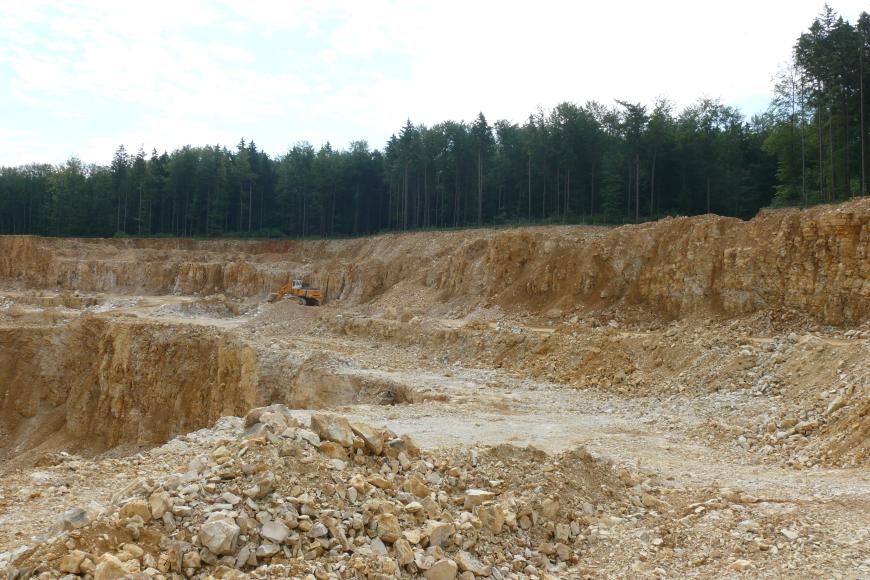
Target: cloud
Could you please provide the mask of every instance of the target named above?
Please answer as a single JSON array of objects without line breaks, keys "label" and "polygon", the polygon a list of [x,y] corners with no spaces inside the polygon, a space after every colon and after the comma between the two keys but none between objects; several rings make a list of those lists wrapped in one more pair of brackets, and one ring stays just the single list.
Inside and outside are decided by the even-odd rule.
[{"label": "cloud", "polygon": [[18,129],[0,129],[0,167],[16,166],[34,163],[60,163],[75,154],[72,150],[67,149],[66,145],[46,138],[38,132]]},{"label": "cloud", "polygon": [[[438,2],[374,0],[368,2],[255,0],[242,3],[231,0],[163,0],[134,4],[100,0],[0,2],[0,109],[13,112],[3,121],[9,130],[26,130],[29,137],[17,148],[0,142],[4,158],[61,160],[75,150],[86,160],[107,160],[118,145],[172,148],[187,143],[234,143],[244,134],[277,154],[299,139],[343,145],[360,138],[378,147],[409,118],[429,125],[445,119],[470,119],[482,110],[492,122],[500,117],[520,122],[537,107],[550,107],[563,100],[612,102],[616,98],[648,103],[661,94],[684,106],[704,94],[731,103],[762,103],[778,65],[788,57],[792,44],[821,8],[815,0],[764,2],[737,0],[728,5],[676,1],[648,3],[613,0],[605,3],[527,2]],[[863,5],[855,0],[842,1],[843,16],[854,20]]]}]

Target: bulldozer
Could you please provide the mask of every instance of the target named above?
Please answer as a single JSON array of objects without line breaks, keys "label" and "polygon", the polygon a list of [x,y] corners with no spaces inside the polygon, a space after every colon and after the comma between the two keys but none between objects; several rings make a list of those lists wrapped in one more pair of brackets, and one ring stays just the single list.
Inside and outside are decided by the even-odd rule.
[{"label": "bulldozer", "polygon": [[296,300],[299,304],[309,306],[321,306],[323,299],[323,294],[319,288],[311,287],[303,283],[302,279],[295,279],[282,287],[277,292],[270,295],[268,300],[270,303],[277,302],[284,299],[286,296]]}]

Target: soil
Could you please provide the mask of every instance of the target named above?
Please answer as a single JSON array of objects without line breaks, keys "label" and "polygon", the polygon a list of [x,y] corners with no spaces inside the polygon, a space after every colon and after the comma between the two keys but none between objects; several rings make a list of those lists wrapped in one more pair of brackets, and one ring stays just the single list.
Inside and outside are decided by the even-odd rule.
[{"label": "soil", "polygon": [[[242,577],[451,577],[450,572],[497,578],[670,577],[870,577],[870,199],[835,206],[766,212],[748,222],[707,215],[618,228],[554,227],[388,235],[356,240],[291,242],[0,238],[0,568],[13,577],[60,577],[64,556],[86,554],[74,573],[86,577]],[[364,425],[405,446],[403,458],[373,451],[359,434],[341,444],[313,444],[306,438],[323,412]],[[215,517],[257,523],[228,555],[211,552],[203,538]],[[328,298],[321,308],[265,301],[268,294],[295,276],[322,287]],[[293,531],[272,553],[261,517],[333,525],[322,539]],[[269,470],[278,483],[252,507],[224,507],[221,493],[241,496]],[[131,507],[164,493],[175,503],[172,526],[158,517],[130,518]],[[411,508],[406,486],[417,476],[429,482],[425,517]],[[422,532],[431,521],[454,526],[443,546]],[[70,508],[83,509],[88,524],[72,528],[57,519]],[[394,512],[412,555],[384,532]],[[356,477],[372,481],[354,501],[345,493]],[[488,526],[497,506],[508,520],[497,534]],[[469,488],[489,492],[481,506],[467,504]],[[219,471],[235,461],[240,473],[223,479]],[[270,423],[249,412],[271,405]],[[293,501],[304,492],[312,503]]]}]

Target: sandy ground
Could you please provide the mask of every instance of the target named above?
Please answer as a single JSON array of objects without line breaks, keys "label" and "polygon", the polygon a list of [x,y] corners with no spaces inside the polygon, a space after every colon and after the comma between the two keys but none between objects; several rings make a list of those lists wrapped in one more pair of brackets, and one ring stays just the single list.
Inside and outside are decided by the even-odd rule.
[{"label": "sandy ground", "polygon": [[[534,319],[479,323],[472,320],[418,317],[404,321],[330,305],[318,309],[291,304],[265,305],[252,301],[235,304],[232,309],[180,309],[198,304],[193,297],[98,295],[85,309],[51,305],[50,293],[37,300],[12,291],[0,295],[14,317],[43,315],[48,311],[72,319],[82,316],[133,318],[173,328],[193,325],[227,332],[270,357],[261,356],[263,366],[281,357],[332,356],[346,373],[377,384],[404,385],[416,398],[410,405],[342,404],[331,407],[348,417],[412,436],[423,448],[456,450],[505,443],[539,448],[554,453],[585,446],[594,456],[655,482],[666,494],[709,501],[737,490],[754,498],[749,511],[783,519],[782,527],[798,527],[812,536],[792,554],[793,543],[775,536],[770,545],[782,547],[782,567],[770,567],[770,561],[745,569],[748,574],[799,575],[791,566],[804,565],[840,577],[870,577],[870,472],[864,462],[845,468],[823,461],[795,464],[789,452],[759,452],[759,445],[746,445],[739,434],[761,432],[768,417],[806,414],[798,399],[789,395],[789,384],[776,395],[742,387],[698,389],[700,371],[670,376],[661,390],[654,383],[662,377],[654,372],[634,391],[615,385],[584,386],[583,380],[565,381],[557,366],[547,371],[521,365],[492,366],[479,354],[504,331],[549,337],[562,333],[570,322]],[[182,464],[197,453],[195,448],[172,449],[124,446],[91,459],[65,459],[65,485],[47,489],[35,482],[52,462],[52,453],[45,451],[41,465],[6,470],[0,486],[0,553],[44,536],[57,514],[72,505],[106,507],[113,493],[139,478],[154,476],[167,466],[149,459],[156,452]],[[597,545],[588,547],[583,558],[587,572],[606,570],[618,575],[668,575],[669,561],[685,572],[689,554],[671,553],[648,560],[631,553],[618,555]],[[378,325],[408,327],[410,336],[445,330],[473,333],[480,352],[458,355],[447,348],[443,357],[395,332],[385,339],[377,329],[357,336],[345,332],[346,319]],[[807,336],[859,362],[848,371],[860,395],[866,388],[868,337],[832,327],[790,338],[793,344],[804,344]],[[748,344],[764,346],[782,342],[789,329],[773,331],[750,319],[735,331],[731,322],[706,321],[708,335],[721,335],[738,350]],[[611,332],[609,342],[625,341],[629,348],[652,336],[661,340],[673,325],[650,329],[647,321]],[[745,515],[714,517],[708,528],[693,524],[710,548],[721,534],[734,536],[734,519]],[[753,561],[753,552],[723,553],[715,567],[698,569],[700,574],[741,574],[735,560]],[[637,526],[627,526],[613,542],[629,546],[637,534]],[[601,328],[574,322],[573,336]],[[731,358],[716,359],[716,372],[727,373]],[[676,327],[688,336],[696,321],[684,321]],[[298,410],[297,416],[305,421],[311,411]],[[686,525],[671,518],[671,526]],[[134,451],[147,453],[136,460]]]}]

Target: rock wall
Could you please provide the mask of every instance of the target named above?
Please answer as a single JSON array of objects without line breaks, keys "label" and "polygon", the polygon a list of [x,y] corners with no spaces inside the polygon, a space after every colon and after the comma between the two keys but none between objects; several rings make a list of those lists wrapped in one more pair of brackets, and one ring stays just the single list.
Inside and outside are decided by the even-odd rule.
[{"label": "rock wall", "polygon": [[59,437],[87,450],[100,451],[122,444],[154,444],[212,423],[221,416],[242,414],[257,404],[256,356],[252,349],[211,329],[173,327],[170,333],[161,325],[117,318],[87,317],[63,327],[3,328],[0,333],[0,415],[6,439],[3,445],[7,450],[33,448]]},{"label": "rock wall", "polygon": [[81,240],[13,236],[0,238],[0,283],[38,288],[127,293],[227,294],[238,297],[263,295],[295,276],[306,276],[328,290],[330,298],[356,305],[385,299],[401,302],[417,289],[430,290],[428,307],[448,304],[458,310],[491,305],[522,314],[556,308],[564,311],[623,303],[640,304],[672,317],[716,313],[739,315],[766,308],[790,307],[834,325],[858,323],[870,317],[870,198],[801,210],[766,211],[748,222],[715,216],[671,218],[648,224],[610,228],[570,226],[435,233],[394,234],[350,240],[302,241]]},{"label": "rock wall", "polygon": [[675,317],[699,313],[745,314],[764,308],[791,307],[833,324],[861,322],[870,315],[870,199],[839,206],[765,212],[749,222],[713,216],[667,219],[653,223],[601,231],[596,235],[580,231],[561,230],[565,235],[553,235],[546,229],[494,233],[490,238],[466,242],[432,273],[435,283],[448,297],[463,294],[484,295],[488,302],[509,309],[534,309],[536,305],[570,311],[578,305],[603,306],[621,302],[640,304]]},{"label": "rock wall", "polygon": [[210,425],[220,417],[244,415],[250,408],[267,403],[282,403],[293,408],[316,409],[358,403],[391,405],[413,402],[415,394],[405,386],[371,376],[324,353],[288,356],[250,345],[229,332],[208,326],[163,323],[122,316],[84,316],[70,320],[0,327],[0,455],[29,460],[22,452],[60,447],[85,453],[98,453],[120,445],[152,445]]}]

